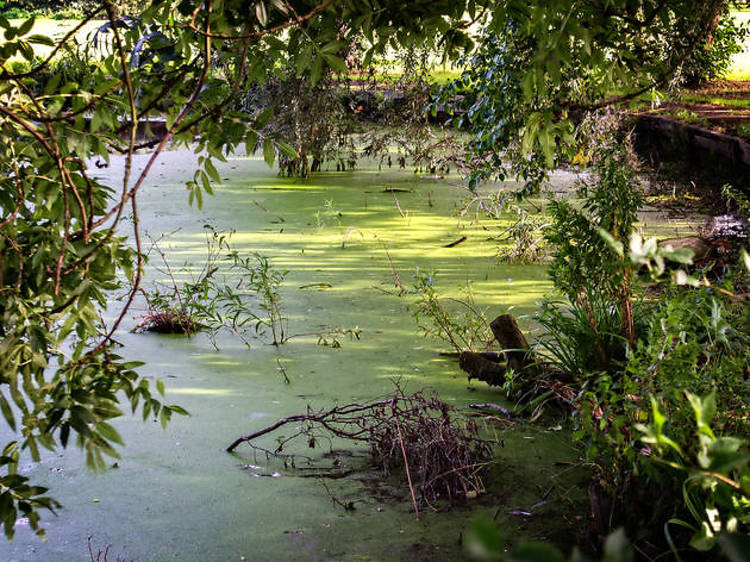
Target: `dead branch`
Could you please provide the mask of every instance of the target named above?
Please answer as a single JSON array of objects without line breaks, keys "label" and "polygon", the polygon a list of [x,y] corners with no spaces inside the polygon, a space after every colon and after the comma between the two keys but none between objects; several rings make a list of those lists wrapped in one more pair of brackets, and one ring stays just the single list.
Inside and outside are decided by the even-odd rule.
[{"label": "dead branch", "polygon": [[[245,442],[254,450],[293,462],[294,455],[281,452],[289,442],[301,437],[306,439],[309,447],[315,447],[321,437],[334,437],[367,444],[373,460],[383,473],[387,474],[397,469],[404,471],[416,516],[420,513],[417,495],[428,505],[434,500],[445,499],[452,501],[485,491],[481,475],[492,459],[492,442],[479,436],[478,426],[472,421],[451,416],[454,410],[435,396],[425,396],[420,392],[406,396],[397,384],[395,393],[389,398],[365,404],[354,403],[318,412],[310,410],[306,413],[289,416],[250,434],[239,437],[226,448],[230,453]],[[255,443],[256,439],[275,432],[288,424],[299,424],[293,435],[279,438],[279,445],[273,452]]]}]

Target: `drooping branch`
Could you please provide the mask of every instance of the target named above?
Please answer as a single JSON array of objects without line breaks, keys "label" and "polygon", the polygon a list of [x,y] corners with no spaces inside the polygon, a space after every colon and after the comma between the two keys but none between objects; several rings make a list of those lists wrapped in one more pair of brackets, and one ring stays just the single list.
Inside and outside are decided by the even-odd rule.
[{"label": "drooping branch", "polygon": [[294,26],[299,25],[305,22],[324,11],[333,4],[335,0],[327,0],[306,14],[292,18],[285,22],[276,26],[251,33],[234,35],[215,33],[206,30],[202,30],[197,27],[195,22],[200,9],[195,10],[191,21],[185,26],[200,35],[211,38],[227,40],[238,39],[259,39],[265,36],[281,32]]}]

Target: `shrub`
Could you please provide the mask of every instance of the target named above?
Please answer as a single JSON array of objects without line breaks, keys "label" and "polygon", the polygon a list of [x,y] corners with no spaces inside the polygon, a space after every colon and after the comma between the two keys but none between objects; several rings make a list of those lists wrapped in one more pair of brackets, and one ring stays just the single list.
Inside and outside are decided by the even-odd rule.
[{"label": "shrub", "polygon": [[682,65],[682,73],[683,81],[688,85],[696,85],[705,81],[709,81],[724,77],[730,69],[733,55],[740,53],[744,50],[744,41],[747,37],[750,30],[747,25],[739,23],[732,17],[728,3],[713,33],[703,42],[697,46]]},{"label": "shrub", "polygon": [[551,210],[551,224],[546,232],[546,239],[554,251],[549,274],[555,286],[568,300],[568,306],[548,301],[536,319],[548,329],[548,337],[543,338],[540,346],[545,356],[571,374],[578,375],[592,369],[610,371],[624,358],[627,345],[635,343],[636,333],[633,306],[636,289],[631,268],[618,261],[609,249],[607,240],[618,241],[627,240],[637,218],[636,214],[643,201],[640,185],[623,149],[611,149],[602,152],[595,166],[596,181],[592,186],[583,185],[578,192],[585,201],[580,209],[567,200],[552,201]]}]

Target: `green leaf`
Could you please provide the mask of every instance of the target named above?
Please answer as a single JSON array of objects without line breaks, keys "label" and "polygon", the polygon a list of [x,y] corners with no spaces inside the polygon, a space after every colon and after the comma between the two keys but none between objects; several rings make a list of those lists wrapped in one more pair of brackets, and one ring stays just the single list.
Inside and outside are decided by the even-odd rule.
[{"label": "green leaf", "polygon": [[275,153],[273,143],[271,139],[267,138],[263,142],[263,155],[264,159],[268,166],[273,166],[275,158]]},{"label": "green leaf", "polygon": [[285,154],[289,158],[293,160],[299,158],[297,151],[290,145],[282,141],[276,141],[276,144],[280,151]]},{"label": "green leaf", "polygon": [[165,407],[161,409],[159,417],[162,428],[166,428],[167,424],[171,417],[171,413],[169,409]]},{"label": "green leaf", "polygon": [[328,54],[323,54],[323,57],[328,65],[336,72],[344,74],[348,72],[348,68],[345,62],[340,58],[334,55]]},{"label": "green leaf", "polygon": [[158,379],[156,382],[156,386],[157,390],[161,396],[165,396],[165,391],[164,384],[162,379]]},{"label": "green leaf", "polygon": [[55,44],[53,40],[49,37],[44,35],[38,34],[34,34],[29,36],[27,40],[31,43],[43,45],[48,46],[54,46]]},{"label": "green leaf", "polygon": [[10,405],[6,399],[3,394],[0,394],[0,409],[8,424],[14,432],[16,430],[16,426],[14,417]]},{"label": "green leaf", "polygon": [[252,130],[247,133],[245,139],[245,143],[246,153],[248,156],[255,152],[257,146],[258,138],[258,133]]},{"label": "green leaf", "polygon": [[692,249],[686,248],[672,249],[669,247],[659,249],[661,254],[666,260],[687,265],[693,264],[694,253]]},{"label": "green leaf", "polygon": [[606,230],[598,226],[596,229],[600,236],[605,242],[620,258],[624,258],[624,246],[622,242],[616,239]]},{"label": "green leaf", "polygon": [[221,181],[220,175],[210,159],[205,159],[204,166],[206,171],[213,181],[220,183]]},{"label": "green leaf", "polygon": [[116,443],[120,445],[125,445],[119,433],[109,424],[105,422],[99,422],[96,426],[96,432],[100,435],[105,439],[112,442]]},{"label": "green leaf", "polygon": [[700,528],[696,534],[694,534],[689,543],[691,547],[692,547],[699,551],[706,552],[712,549],[716,544],[717,539],[707,522],[703,521]]},{"label": "green leaf", "polygon": [[348,42],[341,40],[337,40],[328,43],[319,49],[321,53],[335,53],[343,49],[348,46]]},{"label": "green leaf", "polygon": [[313,86],[317,84],[321,77],[322,71],[322,57],[319,56],[314,59],[310,69],[310,81]]},{"label": "green leaf", "polygon": [[268,17],[266,8],[265,4],[263,0],[259,0],[256,5],[256,17],[261,26],[264,27],[267,25]]},{"label": "green leaf", "polygon": [[466,548],[473,558],[480,559],[490,559],[497,558],[503,550],[505,546],[503,537],[497,526],[491,520],[484,518],[478,518],[473,521],[466,533]]},{"label": "green leaf", "polygon": [[17,29],[16,36],[21,37],[29,33],[34,25],[35,23],[35,16],[32,16],[21,24],[21,26]]},{"label": "green leaf", "polygon": [[603,562],[633,562],[634,558],[634,552],[626,536],[624,528],[620,528],[609,534],[605,540]]},{"label": "green leaf", "polygon": [[270,106],[257,116],[253,124],[253,128],[257,131],[261,131],[268,123],[274,112],[274,106]]},{"label": "green leaf", "polygon": [[521,545],[512,550],[505,558],[505,562],[565,562],[565,556],[556,548],[549,544],[537,542],[530,542]]}]

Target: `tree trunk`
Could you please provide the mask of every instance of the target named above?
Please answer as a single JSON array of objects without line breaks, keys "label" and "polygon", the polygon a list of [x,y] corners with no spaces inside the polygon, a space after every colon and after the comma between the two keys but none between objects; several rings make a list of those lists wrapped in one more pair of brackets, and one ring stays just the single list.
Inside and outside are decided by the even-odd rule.
[{"label": "tree trunk", "polygon": [[467,372],[469,380],[476,379],[480,380],[492,386],[502,386],[505,380],[506,367],[502,364],[493,361],[484,357],[482,354],[469,351],[462,351],[459,356],[459,365],[461,369]]},{"label": "tree trunk", "polygon": [[497,317],[490,325],[490,327],[496,339],[506,356],[507,366],[511,368],[516,372],[520,372],[529,366],[528,353],[530,348],[525,337],[519,328],[514,317],[508,313]]}]

